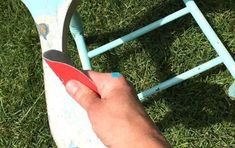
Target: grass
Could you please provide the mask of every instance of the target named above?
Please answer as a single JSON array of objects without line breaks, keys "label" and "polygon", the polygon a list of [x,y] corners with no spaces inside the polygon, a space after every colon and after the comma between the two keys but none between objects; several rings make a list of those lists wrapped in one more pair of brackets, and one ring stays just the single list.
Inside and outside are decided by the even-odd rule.
[{"label": "grass", "polygon": [[[46,104],[44,95],[40,47],[37,32],[30,14],[22,3],[16,0],[0,1],[0,94],[0,147],[56,147],[50,134],[47,117]],[[147,111],[156,124],[174,147],[235,147],[235,105],[227,96],[227,92],[229,85],[234,81],[223,64],[199,76],[193,78],[172,88],[162,92],[152,97],[151,101],[144,103]],[[141,91],[182,72],[187,70],[216,56],[216,54],[190,15],[171,23],[134,41],[132,41],[92,60],[95,70],[104,72],[119,71],[125,75],[129,81],[133,83],[137,91]],[[101,1],[81,0],[78,8],[84,21],[85,31],[90,50],[120,36],[147,24],[170,13],[183,7],[182,0],[105,0]],[[199,6],[230,52],[235,58],[235,2],[232,0],[222,1],[224,0],[196,0]],[[80,69],[80,64],[74,44],[70,37],[68,44],[68,53]]]}]

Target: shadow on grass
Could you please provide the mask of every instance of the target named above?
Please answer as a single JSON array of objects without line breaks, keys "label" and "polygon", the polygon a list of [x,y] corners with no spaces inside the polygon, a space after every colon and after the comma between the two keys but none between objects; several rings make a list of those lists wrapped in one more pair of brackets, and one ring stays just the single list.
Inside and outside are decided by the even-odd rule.
[{"label": "shadow on grass", "polygon": [[[234,102],[230,102],[221,85],[198,82],[195,82],[195,79],[191,79],[186,82],[158,94],[159,97],[165,100],[167,105],[171,108],[171,112],[166,115],[162,120],[157,123],[161,130],[163,130],[179,123],[189,128],[200,128],[209,126],[213,124],[223,122],[221,121],[235,122],[235,113]],[[143,38],[138,39],[144,48],[151,56],[151,60],[155,63],[157,68],[156,73],[159,74],[160,81],[163,81],[175,75],[170,68],[170,64],[167,62],[172,53],[168,50],[166,51],[167,47],[172,44],[173,41],[187,29],[193,26],[197,26],[191,16],[187,14],[187,16],[152,32]],[[147,22],[151,22],[178,10],[184,6],[183,2],[178,0],[172,0],[155,7],[148,11],[142,19],[131,23],[131,26],[135,25],[136,29],[148,24]],[[227,1],[219,0],[209,0],[207,1],[201,0],[196,2],[204,14],[207,14],[211,12],[219,12],[233,9],[234,3],[232,0]],[[92,35],[87,39],[88,43],[96,42],[100,45],[103,45],[111,40],[129,33],[134,27],[128,27],[127,28],[104,34]],[[108,51],[105,55],[111,60],[106,61],[111,66],[107,69],[111,71],[120,69],[118,67],[120,59],[113,50],[112,54]],[[208,72],[204,73],[202,77],[212,74],[217,74],[218,71],[225,70],[224,66],[220,66]],[[125,51],[124,57],[134,53],[132,51],[139,52],[134,49]],[[145,103],[145,105],[153,105],[151,101]],[[171,32],[176,32],[176,36],[172,36]]]},{"label": "shadow on grass", "polygon": [[[217,123],[220,123],[224,121],[228,122],[235,123],[235,103],[230,100],[220,85],[204,83],[200,82],[195,82],[192,78],[182,84],[162,92],[153,98],[158,98],[164,99],[164,101],[171,111],[164,116],[164,118],[156,123],[161,130],[164,130],[178,124],[183,124],[187,128],[194,128],[196,129],[201,128],[208,127]],[[145,103],[146,106],[152,106],[154,102],[150,100]]]}]

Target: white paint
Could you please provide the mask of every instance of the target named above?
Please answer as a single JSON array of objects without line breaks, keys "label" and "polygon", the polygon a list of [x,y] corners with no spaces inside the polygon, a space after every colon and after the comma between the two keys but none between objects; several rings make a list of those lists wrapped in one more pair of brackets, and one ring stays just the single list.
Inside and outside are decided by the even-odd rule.
[{"label": "white paint", "polygon": [[[81,148],[101,148],[105,147],[102,143],[97,137],[93,131],[89,120],[87,114],[82,107],[71,98],[67,93],[62,83],[59,79],[46,63],[47,62],[43,61],[44,77],[46,97],[48,115],[51,132],[56,143],[58,147],[63,148],[67,148],[75,146]],[[57,11],[55,16],[35,16],[34,19],[37,25],[43,23],[49,25],[49,33],[46,38],[47,40],[40,36],[41,48],[43,53],[51,49],[62,51],[64,44],[63,40],[63,36],[68,36],[63,32],[64,28],[68,28],[68,22],[64,22],[65,18],[67,14],[72,15],[72,10],[68,10],[70,6],[76,0],[59,0],[59,2],[63,2],[62,4],[58,4]],[[40,3],[45,4],[46,0],[29,0],[23,1],[28,7],[31,5]],[[46,9],[50,9],[49,4]],[[36,1],[36,3],[32,3],[32,1]],[[30,8],[36,8],[35,6]],[[45,12],[45,9],[41,10]],[[34,9],[30,12],[35,11]],[[41,14],[40,12],[36,14]]]}]

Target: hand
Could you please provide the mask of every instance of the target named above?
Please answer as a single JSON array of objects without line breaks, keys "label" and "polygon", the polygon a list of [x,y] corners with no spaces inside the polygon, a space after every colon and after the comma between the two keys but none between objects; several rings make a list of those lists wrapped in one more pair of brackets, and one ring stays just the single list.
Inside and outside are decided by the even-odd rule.
[{"label": "hand", "polygon": [[89,70],[88,75],[93,81],[97,87],[100,96],[79,82],[77,81],[70,81],[66,84],[66,88],[68,92],[87,112],[94,131],[103,143],[108,147],[115,148],[122,148],[129,147],[127,148],[149,147],[147,148],[156,147],[170,147],[165,139],[156,128],[154,124],[144,110],[144,109],[137,97],[135,92],[122,75],[118,73],[104,73],[106,74],[90,71]]}]

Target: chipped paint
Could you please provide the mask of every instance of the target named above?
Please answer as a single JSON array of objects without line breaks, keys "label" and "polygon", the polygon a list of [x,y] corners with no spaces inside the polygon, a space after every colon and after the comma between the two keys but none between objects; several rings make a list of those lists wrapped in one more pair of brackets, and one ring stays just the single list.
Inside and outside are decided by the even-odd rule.
[{"label": "chipped paint", "polygon": [[43,36],[44,39],[47,40],[47,36],[49,33],[49,26],[47,24],[43,23],[39,24],[37,26],[38,31],[41,36]]},{"label": "chipped paint", "polygon": [[69,147],[70,148],[78,148],[80,147],[75,146],[74,142],[72,141],[71,140]]}]

